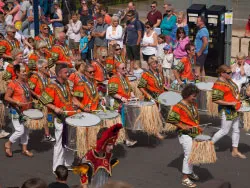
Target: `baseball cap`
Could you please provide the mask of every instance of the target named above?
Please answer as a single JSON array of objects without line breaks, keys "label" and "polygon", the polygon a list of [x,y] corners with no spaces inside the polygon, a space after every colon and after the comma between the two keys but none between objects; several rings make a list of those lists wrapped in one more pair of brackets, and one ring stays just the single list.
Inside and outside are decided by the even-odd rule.
[{"label": "baseball cap", "polygon": [[171,46],[169,45],[165,45],[167,46],[164,46],[163,50],[170,50],[171,48]]}]

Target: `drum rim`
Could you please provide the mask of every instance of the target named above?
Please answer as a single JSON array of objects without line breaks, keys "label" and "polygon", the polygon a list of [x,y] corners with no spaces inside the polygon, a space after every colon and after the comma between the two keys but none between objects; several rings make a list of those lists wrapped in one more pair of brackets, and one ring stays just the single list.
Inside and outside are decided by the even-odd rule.
[{"label": "drum rim", "polygon": [[[209,141],[213,138],[211,136],[203,134],[199,134],[201,135],[197,135],[194,139],[196,141]],[[201,136],[209,137],[210,138],[206,140],[202,140],[196,137],[198,137]]]},{"label": "drum rim", "polygon": [[98,119],[98,123],[94,124],[95,125],[86,126],[82,126],[74,125],[68,122],[67,119],[72,117],[76,115],[78,115],[76,114],[71,116],[67,117],[65,120],[66,123],[71,126],[76,127],[91,127],[99,125],[101,122],[102,121],[101,118],[94,114],[83,112],[79,113],[78,114],[86,114],[97,117]]},{"label": "drum rim", "polygon": [[96,115],[102,120],[110,119],[113,119],[118,117],[119,115],[119,113],[115,111],[106,111],[109,112],[116,114],[116,116],[115,117],[107,118],[103,118],[103,119],[100,117],[99,117],[98,113],[102,113],[100,112],[104,113],[107,113],[103,111],[99,112],[98,111],[95,115]]},{"label": "drum rim", "polygon": [[[123,104],[126,106],[130,106],[139,107],[143,107],[140,105],[136,104],[136,102],[133,104],[131,103]],[[141,102],[150,103],[152,104],[146,105],[143,106],[153,106],[155,103],[151,101],[137,101],[137,102]]]},{"label": "drum rim", "polygon": [[203,89],[205,88],[201,89],[198,87],[201,83],[202,84],[206,83],[205,84],[211,83],[214,84],[214,82],[197,82],[199,83],[195,83],[195,84],[198,88],[199,90],[204,91],[212,91],[212,89],[213,85],[210,89]]},{"label": "drum rim", "polygon": [[[27,109],[29,110],[24,110],[22,113],[27,117],[32,120],[36,120],[41,119],[44,117],[44,114],[42,113],[43,112],[37,109]],[[26,114],[24,113],[28,111],[35,111],[41,114],[42,116],[43,117],[32,118]]]},{"label": "drum rim", "polygon": [[[128,75],[130,76],[127,76],[130,82],[132,81],[136,81],[137,79],[137,77],[133,75]],[[134,80],[130,80],[129,78],[136,78]]]},{"label": "drum rim", "polygon": [[[183,99],[183,98],[180,93],[173,91],[166,91],[162,93],[158,96],[158,100],[160,103],[161,104],[165,106],[172,106],[176,104],[166,105],[165,102],[162,102],[163,97],[160,97],[167,93],[171,93],[169,92],[177,94],[181,97],[181,100],[179,102]],[[176,105],[178,103],[177,101]]]}]

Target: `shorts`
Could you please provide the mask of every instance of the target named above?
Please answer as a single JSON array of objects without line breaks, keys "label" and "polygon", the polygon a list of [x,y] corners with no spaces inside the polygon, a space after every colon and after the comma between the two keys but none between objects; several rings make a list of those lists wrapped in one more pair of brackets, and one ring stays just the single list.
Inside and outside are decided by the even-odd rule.
[{"label": "shorts", "polygon": [[128,59],[133,61],[134,60],[140,60],[140,45],[136,45],[132,46],[126,45],[126,50]]},{"label": "shorts", "polygon": [[170,76],[171,72],[171,69],[167,68],[163,68],[163,76],[169,78],[170,78],[171,74]]},{"label": "shorts", "polygon": [[69,39],[69,47],[71,50],[75,50],[79,49],[79,45],[80,43],[79,42],[75,42],[74,39]]},{"label": "shorts", "polygon": [[204,66],[206,60],[207,54],[203,54],[198,57],[196,55],[196,64],[197,66],[204,67]]},{"label": "shorts", "polygon": [[81,59],[85,61],[86,61],[87,57],[87,52],[85,53],[81,53]]},{"label": "shorts", "polygon": [[155,56],[155,54],[150,55],[146,55],[142,53],[143,57],[143,60],[147,62],[148,62],[149,57],[151,56]]}]

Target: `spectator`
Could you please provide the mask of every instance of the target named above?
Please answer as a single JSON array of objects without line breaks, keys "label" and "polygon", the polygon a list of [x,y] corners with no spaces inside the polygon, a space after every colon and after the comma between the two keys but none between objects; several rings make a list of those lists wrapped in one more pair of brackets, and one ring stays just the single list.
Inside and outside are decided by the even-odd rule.
[{"label": "spectator", "polygon": [[4,13],[4,9],[2,8],[5,6],[5,2],[4,4],[3,0],[0,0],[0,13]]},{"label": "spectator", "polygon": [[112,25],[107,28],[106,35],[106,39],[108,40],[108,44],[110,45],[119,44],[122,49],[123,47],[123,30],[122,26],[119,25],[119,18],[117,16],[113,16],[112,19]]},{"label": "spectator", "polygon": [[78,14],[81,15],[82,15],[83,8],[86,7],[89,9],[88,10],[89,15],[92,15],[92,10],[89,8],[88,8],[87,4],[88,3],[84,0],[81,1],[81,6],[78,10]]},{"label": "spectator", "polygon": [[13,17],[12,24],[16,23],[15,22],[15,21],[20,20],[21,16],[21,5],[18,3],[20,3],[19,1],[21,0],[14,0],[14,8],[4,16],[12,15]]},{"label": "spectator", "polygon": [[90,8],[93,14],[92,15],[94,14],[96,6],[97,6],[97,0],[91,0],[91,4]]},{"label": "spectator", "polygon": [[146,32],[145,33],[142,40],[142,50],[143,60],[147,62],[150,56],[154,55],[155,56],[157,49],[157,43],[158,43],[157,39],[157,35],[153,28],[153,24],[149,21],[145,23]]},{"label": "spectator", "polygon": [[159,27],[162,19],[162,15],[160,11],[158,10],[157,9],[157,2],[155,1],[153,1],[151,5],[151,10],[147,15],[147,20],[152,23],[154,28]]},{"label": "spectator", "polygon": [[181,58],[185,57],[187,54],[186,50],[185,49],[186,44],[190,43],[188,42],[190,41],[188,35],[187,37],[185,31],[183,27],[179,27],[177,30],[176,37],[177,40],[175,45],[174,56],[175,57],[174,60],[174,66],[177,65]]},{"label": "spectator", "polygon": [[183,27],[185,32],[185,34],[187,37],[189,33],[189,29],[186,21],[184,11],[183,13],[182,11],[178,13],[177,18],[177,22],[173,29],[172,35],[172,39],[175,43],[176,38],[176,34],[177,30],[179,27]]},{"label": "spectator", "polygon": [[80,20],[78,20],[78,14],[74,13],[73,13],[71,17],[71,19],[68,25],[68,30],[67,34],[69,38],[69,47],[72,51],[74,56],[75,55],[78,56],[79,54],[79,43],[81,38],[80,31],[81,27],[82,29],[82,24]]},{"label": "spectator", "polygon": [[89,13],[88,8],[89,7],[86,6],[82,7],[82,11],[80,15],[80,21],[81,19],[83,29],[88,29],[87,23],[89,20],[93,20],[92,14],[91,16]]},{"label": "spectator", "polygon": [[170,83],[171,79],[170,81],[171,76],[172,72],[171,74],[171,69],[173,61],[173,53],[170,45],[166,45],[163,49],[164,51],[163,64],[162,62],[163,73],[165,84],[165,85],[168,89],[170,87]]},{"label": "spectator", "polygon": [[6,27],[5,21],[3,13],[0,12],[0,33],[5,36],[6,34],[6,29],[5,31]]},{"label": "spectator", "polygon": [[50,20],[50,22],[51,22],[53,26],[53,30],[55,37],[57,37],[59,33],[64,31],[64,26],[62,22],[63,18],[62,17],[62,11],[59,6],[59,2],[56,0],[54,2],[54,7],[55,11],[53,15],[53,19]]},{"label": "spectator", "polygon": [[140,64],[140,44],[142,37],[142,27],[140,22],[136,19],[135,15],[135,11],[131,10],[127,12],[127,16],[128,22],[126,29],[126,34],[127,32],[126,39],[126,46],[127,56],[130,61],[130,70],[129,74],[133,74],[133,71],[134,63],[136,63]]},{"label": "spectator", "polygon": [[239,52],[236,57],[236,61],[231,65],[232,75],[232,79],[237,85],[240,92],[242,84],[246,82],[247,81],[247,77],[250,76],[250,65],[246,63],[245,64],[246,57],[244,53],[243,52]]},{"label": "spectator", "polygon": [[88,46],[87,59],[89,61],[93,60],[93,56],[94,42],[94,37],[92,36],[92,32],[94,28],[94,21],[92,20],[88,20],[87,25],[88,42]]},{"label": "spectator", "polygon": [[[93,16],[94,22],[95,20],[96,21],[98,13],[99,15],[100,13],[100,8],[99,4],[97,4],[94,9]],[[95,22],[95,23],[96,23],[97,22]]]},{"label": "spectator", "polygon": [[[199,78],[200,80],[204,80],[205,78],[205,71],[204,66],[208,52],[208,45],[209,37],[209,33],[205,25],[206,20],[205,19],[204,17],[200,16],[197,19],[197,26],[199,29],[196,35],[195,41],[196,57],[196,74]],[[200,75],[202,76],[200,79]]]},{"label": "spectator", "polygon": [[93,55],[96,55],[96,52],[97,54],[100,47],[107,48],[106,32],[108,25],[104,23],[104,19],[102,15],[100,14],[98,14],[97,17],[97,23],[94,27],[94,31],[92,32],[92,36],[96,37],[95,38],[94,45],[95,43],[95,48],[94,52],[95,54]]},{"label": "spectator", "polygon": [[246,23],[245,30],[245,36],[250,37],[250,14],[248,17],[248,22]]},{"label": "spectator", "polygon": [[163,19],[160,25],[161,31],[162,29],[162,34],[166,36],[170,36],[176,23],[176,17],[177,16],[173,15],[173,8],[172,6],[168,6],[166,12],[167,14]]},{"label": "spectator", "polygon": [[69,188],[69,186],[67,184],[68,173],[68,169],[63,165],[58,165],[54,173],[55,173],[56,177],[56,182],[54,182],[50,184],[49,184],[48,188]]},{"label": "spectator", "polygon": [[6,26],[7,25],[12,25],[13,16],[7,13],[11,12],[10,11],[8,7],[4,7],[4,10],[6,14],[5,19]]},{"label": "spectator", "polygon": [[81,54],[81,59],[85,61],[86,61],[87,57],[88,49],[88,40],[87,31],[83,29],[82,29],[80,33],[81,35],[79,50]]},{"label": "spectator", "polygon": [[29,9],[31,5],[29,0],[23,0],[23,2],[22,2],[20,10],[21,10],[21,16],[20,20],[22,21],[22,27],[21,31],[26,30],[24,29],[28,28],[29,23],[27,19],[27,14]]},{"label": "spectator", "polygon": [[132,1],[128,3],[128,7],[125,9],[124,14],[121,18],[121,20],[124,24],[125,23],[128,21],[127,18],[127,13],[131,10],[135,12],[135,16],[134,16],[138,21],[139,17],[139,13],[136,11],[136,7],[134,3],[134,1],[133,3]]},{"label": "spectator", "polygon": [[161,34],[162,35],[158,35],[157,40],[158,40],[156,57],[159,59],[159,57],[162,61],[163,60],[164,52],[163,48],[168,44],[165,42],[165,36]]},{"label": "spectator", "polygon": [[100,8],[100,11],[101,13],[104,17],[104,22],[109,25],[111,24],[111,18],[109,14],[108,13],[108,8],[106,5],[104,8],[104,6]]},{"label": "spectator", "polygon": [[71,13],[74,12],[76,12],[76,1],[80,1],[78,0],[62,0],[61,3],[61,9],[63,13],[63,16],[62,21],[63,25],[67,25],[69,22]]},{"label": "spectator", "polygon": [[42,179],[38,178],[31,178],[24,182],[21,188],[47,188],[47,185]]},{"label": "spectator", "polygon": [[248,51],[248,56],[246,58],[246,63],[250,65],[250,48]]}]

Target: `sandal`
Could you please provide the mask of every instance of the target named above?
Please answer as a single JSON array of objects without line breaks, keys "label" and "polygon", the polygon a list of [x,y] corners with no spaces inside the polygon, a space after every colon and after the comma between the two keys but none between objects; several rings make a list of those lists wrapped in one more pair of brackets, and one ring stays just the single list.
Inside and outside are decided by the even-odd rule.
[{"label": "sandal", "polygon": [[33,157],[33,153],[27,150],[26,150],[22,152],[22,154],[29,157]]},{"label": "sandal", "polygon": [[199,180],[199,176],[197,174],[193,173],[192,174],[188,174],[189,179],[193,180],[194,181],[198,181]]},{"label": "sandal", "polygon": [[244,159],[248,158],[243,154],[239,152],[236,153],[232,152],[232,157],[243,159]]},{"label": "sandal", "polygon": [[6,156],[9,157],[13,157],[13,154],[10,147],[7,147],[4,143],[4,148]]},{"label": "sandal", "polygon": [[182,185],[192,188],[194,188],[198,186],[188,178],[187,178],[183,180],[182,181]]},{"label": "sandal", "polygon": [[165,136],[164,136],[159,133],[155,136],[160,140],[164,140],[165,138]]}]

